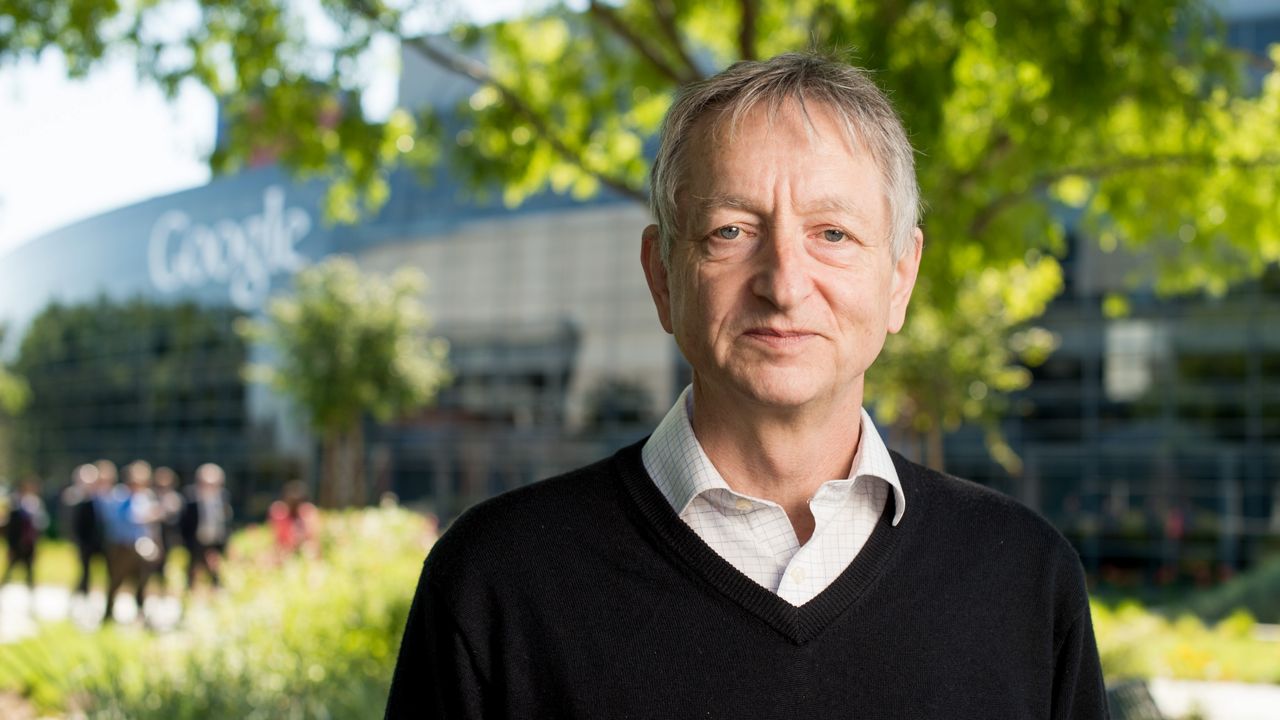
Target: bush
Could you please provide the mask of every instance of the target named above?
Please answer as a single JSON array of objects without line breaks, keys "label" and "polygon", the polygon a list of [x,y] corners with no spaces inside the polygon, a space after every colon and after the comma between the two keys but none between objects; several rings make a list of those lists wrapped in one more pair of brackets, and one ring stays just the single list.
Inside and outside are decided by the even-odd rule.
[{"label": "bush", "polygon": [[1280,683],[1280,655],[1273,644],[1255,638],[1255,620],[1246,610],[1238,610],[1214,626],[1208,626],[1194,616],[1186,614],[1172,620],[1146,610],[1135,603],[1121,603],[1113,608],[1095,602],[1092,608],[1096,635],[1104,672],[1109,680],[1127,677],[1169,677],[1178,679]]},{"label": "bush", "polygon": [[1249,571],[1236,577],[1219,587],[1198,593],[1186,603],[1186,609],[1211,621],[1222,619],[1241,608],[1249,610],[1259,621],[1267,623],[1280,623],[1280,555],[1260,563]]},{"label": "bush", "polygon": [[421,516],[398,509],[371,509],[324,515],[319,558],[291,557],[280,563],[275,557],[268,528],[251,528],[235,536],[223,575],[225,591],[209,602],[191,607],[179,632],[153,635],[132,626],[85,633],[67,624],[44,627],[38,635],[14,646],[0,647],[0,690],[18,690],[43,712],[83,712],[90,718],[182,719],[216,717],[255,718],[367,718],[381,713],[421,562],[431,541],[430,526]]}]

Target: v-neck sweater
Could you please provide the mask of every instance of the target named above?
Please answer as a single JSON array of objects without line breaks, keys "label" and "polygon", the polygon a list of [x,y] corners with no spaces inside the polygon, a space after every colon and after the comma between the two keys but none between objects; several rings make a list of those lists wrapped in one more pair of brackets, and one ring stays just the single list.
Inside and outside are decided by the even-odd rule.
[{"label": "v-neck sweater", "polygon": [[892,456],[911,511],[894,527],[892,499],[862,551],[828,589],[798,608],[752,581],[715,553],[675,513],[644,471],[639,442],[596,464],[504,494],[476,506],[459,518],[430,551],[412,603],[387,708],[387,718],[1105,718],[1105,695],[1079,559],[1067,541],[1041,517],[1006,496]]}]

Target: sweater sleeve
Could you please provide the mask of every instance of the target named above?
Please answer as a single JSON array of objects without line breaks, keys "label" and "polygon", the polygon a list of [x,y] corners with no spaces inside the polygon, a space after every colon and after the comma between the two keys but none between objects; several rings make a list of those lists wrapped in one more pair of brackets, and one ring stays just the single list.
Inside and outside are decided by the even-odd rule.
[{"label": "sweater sleeve", "polygon": [[1053,720],[1107,720],[1109,716],[1105,687],[1089,611],[1087,604],[1068,630],[1058,649],[1055,662],[1052,713]]},{"label": "sweater sleeve", "polygon": [[470,649],[447,607],[433,593],[430,580],[431,562],[424,566],[409,614],[393,677],[385,715],[388,720],[404,718],[477,719],[483,717],[484,683],[477,669]]}]

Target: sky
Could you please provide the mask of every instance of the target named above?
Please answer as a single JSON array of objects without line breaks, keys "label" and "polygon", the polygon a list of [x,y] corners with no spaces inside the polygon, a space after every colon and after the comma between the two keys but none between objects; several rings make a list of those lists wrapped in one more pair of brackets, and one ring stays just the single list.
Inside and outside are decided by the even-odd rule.
[{"label": "sky", "polygon": [[[62,55],[56,51],[0,66],[0,263],[10,250],[42,234],[93,215],[209,182],[211,175],[205,160],[214,147],[217,107],[212,95],[193,83],[170,102],[156,85],[138,80],[131,58],[122,56],[103,63],[84,80],[68,80]],[[388,43],[375,51],[377,71],[366,91],[366,111],[377,118],[394,108],[398,63],[395,47]],[[538,0],[487,0],[483,3],[460,3],[465,14],[480,22],[516,13]]]},{"label": "sky", "polygon": [[0,69],[0,255],[35,236],[83,218],[150,197],[204,184],[211,175],[203,159],[213,148],[217,105],[210,94],[192,86],[170,104],[157,87],[138,83],[132,64],[124,60],[106,64],[85,81],[67,81],[61,54],[46,52],[40,60],[27,59]]}]

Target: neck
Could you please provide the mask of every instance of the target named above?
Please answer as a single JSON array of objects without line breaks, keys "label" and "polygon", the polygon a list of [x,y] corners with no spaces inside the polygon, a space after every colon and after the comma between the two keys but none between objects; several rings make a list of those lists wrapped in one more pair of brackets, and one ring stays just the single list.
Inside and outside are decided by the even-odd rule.
[{"label": "neck", "polygon": [[725,396],[702,387],[695,378],[692,424],[695,435],[713,465],[731,488],[740,493],[776,502],[786,511],[801,544],[807,541],[813,531],[815,521],[807,503],[826,481],[847,477],[861,439],[861,384],[847,396],[800,408],[743,407],[741,402],[725,402]]}]

